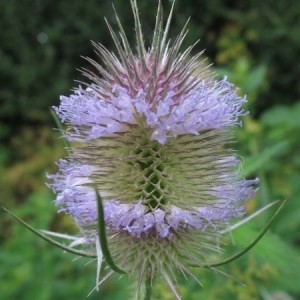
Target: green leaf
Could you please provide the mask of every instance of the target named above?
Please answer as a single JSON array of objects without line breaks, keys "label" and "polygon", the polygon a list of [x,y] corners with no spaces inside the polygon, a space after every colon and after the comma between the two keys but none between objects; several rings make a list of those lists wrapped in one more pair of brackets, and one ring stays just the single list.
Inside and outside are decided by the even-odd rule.
[{"label": "green leaf", "polygon": [[262,64],[260,64],[252,70],[251,71],[247,79],[248,79],[245,83],[244,91],[246,94],[258,90],[258,89],[262,84],[264,81],[264,80],[266,73],[266,65]]},{"label": "green leaf", "polygon": [[269,126],[278,126],[280,125],[292,128],[295,128],[300,127],[300,102],[298,102],[292,106],[283,105],[279,105],[272,108],[268,110],[262,115],[261,120],[262,124]]},{"label": "green leaf", "polygon": [[278,143],[263,150],[259,155],[255,155],[250,157],[246,157],[243,162],[243,167],[240,176],[243,178],[252,175],[257,172],[260,168],[264,167],[264,170],[267,170],[268,165],[271,165],[272,161],[281,155],[285,153],[286,153],[289,148],[290,143],[287,141],[282,141]]}]

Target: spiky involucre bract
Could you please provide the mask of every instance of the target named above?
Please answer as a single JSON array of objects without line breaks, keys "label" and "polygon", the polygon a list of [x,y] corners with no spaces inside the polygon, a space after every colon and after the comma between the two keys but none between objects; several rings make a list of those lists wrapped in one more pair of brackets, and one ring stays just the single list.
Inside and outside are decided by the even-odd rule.
[{"label": "spiky involucre bract", "polygon": [[86,58],[97,70],[97,74],[86,70],[82,72],[93,82],[84,88],[78,87],[70,97],[62,96],[60,106],[55,108],[58,117],[68,127],[64,134],[69,141],[75,142],[69,158],[58,163],[60,173],[49,176],[53,181],[51,185],[57,195],[56,204],[73,217],[80,228],[86,243],[95,244],[97,240],[97,206],[94,188],[98,188],[103,199],[107,236],[112,257],[116,263],[129,273],[136,274],[140,283],[144,276],[162,275],[173,290],[172,280],[177,270],[189,274],[189,265],[200,265],[216,251],[220,251],[220,230],[228,225],[231,218],[243,216],[245,201],[252,197],[254,192],[253,186],[258,180],[239,180],[238,161],[234,152],[225,145],[232,141],[231,127],[240,124],[239,118],[245,114],[242,108],[246,98],[240,98],[226,78],[220,81],[215,80],[201,58],[201,53],[191,57],[192,46],[180,53],[180,48],[187,32],[186,25],[171,44],[167,39],[173,7],[163,29],[162,8],[159,3],[153,38],[149,50],[145,46],[136,1],[131,0],[135,24],[137,53],[133,52],[117,15],[119,35],[107,24],[117,49],[118,55],[113,54],[100,44],[93,43],[102,63]]}]

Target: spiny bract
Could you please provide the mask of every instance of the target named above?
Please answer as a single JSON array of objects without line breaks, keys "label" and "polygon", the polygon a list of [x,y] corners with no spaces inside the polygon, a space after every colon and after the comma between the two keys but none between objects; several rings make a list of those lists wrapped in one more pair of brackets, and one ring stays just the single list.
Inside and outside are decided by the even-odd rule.
[{"label": "spiny bract", "polygon": [[62,96],[60,106],[55,108],[56,114],[67,127],[64,133],[65,138],[74,143],[70,150],[69,158],[58,162],[59,174],[49,176],[52,181],[50,185],[57,194],[56,203],[65,212],[72,216],[78,226],[82,235],[80,243],[97,246],[98,241],[96,186],[103,200],[108,245],[114,262],[127,272],[137,276],[139,284],[146,277],[162,276],[176,295],[172,282],[175,277],[175,271],[190,273],[189,266],[201,266],[206,259],[220,249],[220,229],[227,227],[231,218],[243,216],[245,202],[253,196],[256,180],[239,180],[239,162],[234,152],[226,145],[232,141],[231,127],[241,124],[239,118],[245,114],[242,107],[246,100],[238,96],[233,86],[225,79],[217,82],[201,59],[201,53],[191,57],[192,46],[181,53],[180,48],[187,32],[186,25],[172,43],[167,38],[173,7],[163,29],[162,8],[159,3],[153,38],[148,50],[145,46],[136,1],[131,0],[135,24],[137,53],[133,52],[117,15],[119,35],[107,24],[116,46],[118,55],[113,54],[100,44],[94,44],[103,64],[88,59],[96,69],[96,74],[86,70],[82,72],[93,82],[83,87],[79,86],[70,97]]}]

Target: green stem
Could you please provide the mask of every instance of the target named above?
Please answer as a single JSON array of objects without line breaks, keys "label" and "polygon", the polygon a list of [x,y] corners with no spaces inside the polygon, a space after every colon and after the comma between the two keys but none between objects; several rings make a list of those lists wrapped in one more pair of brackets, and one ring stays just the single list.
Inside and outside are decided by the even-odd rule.
[{"label": "green stem", "polygon": [[145,285],[145,296],[144,300],[151,300],[152,286],[152,279],[150,275],[148,275],[146,276]]}]

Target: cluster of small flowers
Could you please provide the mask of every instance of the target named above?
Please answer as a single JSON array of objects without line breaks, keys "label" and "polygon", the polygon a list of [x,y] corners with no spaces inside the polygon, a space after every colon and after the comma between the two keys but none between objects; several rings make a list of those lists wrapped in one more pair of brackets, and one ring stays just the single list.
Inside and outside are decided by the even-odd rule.
[{"label": "cluster of small flowers", "polygon": [[123,28],[117,16],[120,33],[120,40],[108,25],[118,51],[118,56],[110,52],[100,44],[94,44],[104,64],[88,59],[98,70],[99,75],[88,71],[83,72],[93,82],[84,89],[80,85],[70,97],[61,96],[60,106],[54,108],[59,118],[68,128],[62,133],[66,139],[73,143],[69,158],[58,162],[59,173],[48,177],[53,181],[50,185],[57,195],[55,203],[74,218],[84,237],[97,243],[97,198],[95,192],[96,187],[103,200],[105,226],[112,257],[118,265],[130,273],[137,273],[138,277],[162,275],[171,286],[172,267],[189,274],[189,265],[200,265],[214,251],[219,251],[220,229],[228,226],[232,217],[243,217],[245,202],[253,197],[257,180],[239,180],[239,162],[234,152],[226,146],[232,141],[231,127],[240,125],[240,117],[247,113],[241,108],[247,99],[238,96],[233,85],[224,78],[218,82],[203,65],[201,54],[191,56],[192,46],[181,54],[179,49],[186,33],[185,27],[172,45],[166,41],[171,18],[172,9],[164,30],[160,3],[151,48],[146,50],[135,0],[131,1],[136,27],[137,54],[132,52]]}]

